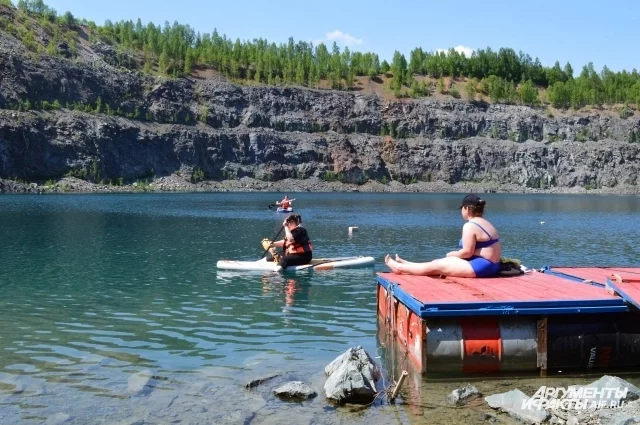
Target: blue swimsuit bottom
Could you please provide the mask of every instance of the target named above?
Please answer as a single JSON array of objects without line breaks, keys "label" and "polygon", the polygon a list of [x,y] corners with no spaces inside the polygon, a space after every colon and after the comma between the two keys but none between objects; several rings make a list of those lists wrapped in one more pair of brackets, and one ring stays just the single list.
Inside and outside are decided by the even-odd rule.
[{"label": "blue swimsuit bottom", "polygon": [[497,275],[500,270],[500,263],[494,263],[488,260],[483,257],[477,256],[473,256],[467,259],[475,273],[476,277],[482,278],[483,277],[492,277]]}]

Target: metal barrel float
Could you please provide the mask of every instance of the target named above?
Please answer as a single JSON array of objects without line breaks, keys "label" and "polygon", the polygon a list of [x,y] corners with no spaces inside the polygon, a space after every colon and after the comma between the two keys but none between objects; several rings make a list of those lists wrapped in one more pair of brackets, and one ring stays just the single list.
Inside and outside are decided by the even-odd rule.
[{"label": "metal barrel float", "polygon": [[548,347],[548,367],[555,369],[596,369],[640,367],[640,314],[628,313],[626,314],[617,314],[575,317],[549,316],[547,341]]},{"label": "metal barrel float", "polygon": [[539,368],[541,354],[546,357],[548,370],[578,370],[635,368],[640,367],[640,314],[627,313],[601,316],[582,315],[578,316],[547,316],[546,321],[546,335],[540,336],[539,319],[531,316],[496,317],[431,318],[426,321],[426,335],[424,347],[426,356],[426,372],[463,374],[513,372],[536,372]]},{"label": "metal barrel float", "polygon": [[394,336],[395,344],[422,373],[471,374],[475,373],[534,372],[546,373],[569,370],[580,372],[595,370],[640,369],[640,268],[549,268],[544,272],[535,271],[507,277],[472,278],[420,276],[377,272],[377,311],[382,323]]},{"label": "metal barrel float", "polygon": [[495,318],[491,317],[476,317],[456,319],[435,318],[427,321],[426,356],[427,370],[431,372],[494,373],[505,371],[514,371],[537,370],[536,320],[524,317]]}]

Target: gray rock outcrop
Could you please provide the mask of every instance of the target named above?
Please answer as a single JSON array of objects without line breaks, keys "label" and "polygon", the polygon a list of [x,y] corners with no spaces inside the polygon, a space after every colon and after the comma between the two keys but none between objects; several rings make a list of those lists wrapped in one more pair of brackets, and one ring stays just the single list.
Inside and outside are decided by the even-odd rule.
[{"label": "gray rock outcrop", "polygon": [[371,402],[380,390],[377,384],[381,377],[379,369],[366,351],[360,346],[349,349],[325,367],[325,373],[328,377],[324,387],[326,398],[337,403],[344,403],[351,402],[356,403],[367,402]]},{"label": "gray rock outcrop", "polygon": [[[324,180],[360,184],[370,181],[410,183],[425,182],[501,184],[538,189],[570,188],[607,189],[639,193],[640,147],[640,120],[637,115],[624,119],[609,112],[599,110],[554,116],[535,108],[454,100],[445,101],[430,99],[388,101],[374,95],[280,86],[237,86],[220,79],[161,79],[135,72],[124,66],[136,59],[123,57],[110,46],[100,43],[83,46],[75,57],[31,55],[21,43],[8,33],[0,31],[0,179],[31,182],[74,176],[94,182],[133,182],[177,175],[217,181],[247,177],[267,182],[314,177]],[[20,190],[18,186],[4,184],[4,192]],[[27,102],[39,109],[23,111]]]}]

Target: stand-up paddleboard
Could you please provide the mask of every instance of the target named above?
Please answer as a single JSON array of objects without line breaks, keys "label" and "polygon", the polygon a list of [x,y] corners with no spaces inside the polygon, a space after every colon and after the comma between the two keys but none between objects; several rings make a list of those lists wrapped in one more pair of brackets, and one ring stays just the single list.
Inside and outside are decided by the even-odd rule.
[{"label": "stand-up paddleboard", "polygon": [[288,213],[293,211],[293,208],[291,207],[286,208],[278,207],[276,211],[279,212]]},{"label": "stand-up paddleboard", "polygon": [[[369,256],[357,256],[355,257],[347,257],[327,258],[313,259],[311,263],[305,265],[291,266],[287,267],[285,271],[298,271],[311,269],[316,270],[329,270],[339,268],[353,268],[373,265],[375,262],[374,258]],[[221,260],[217,262],[217,268],[223,270],[250,271],[266,271],[279,272],[283,271],[282,267],[272,261],[268,261],[264,258],[256,261],[245,261]]]}]

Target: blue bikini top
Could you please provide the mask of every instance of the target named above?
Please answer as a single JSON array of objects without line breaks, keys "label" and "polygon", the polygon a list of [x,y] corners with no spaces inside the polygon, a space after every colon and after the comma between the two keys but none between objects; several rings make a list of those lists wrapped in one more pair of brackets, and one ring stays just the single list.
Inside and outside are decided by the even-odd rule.
[{"label": "blue bikini top", "polygon": [[[479,224],[471,221],[469,222],[476,225],[485,232],[490,239],[486,241],[477,241],[475,245],[476,249],[489,247],[498,242],[499,242],[499,238],[493,239],[489,233]],[[463,247],[462,241],[462,237],[459,241],[458,247],[461,248]]]}]

